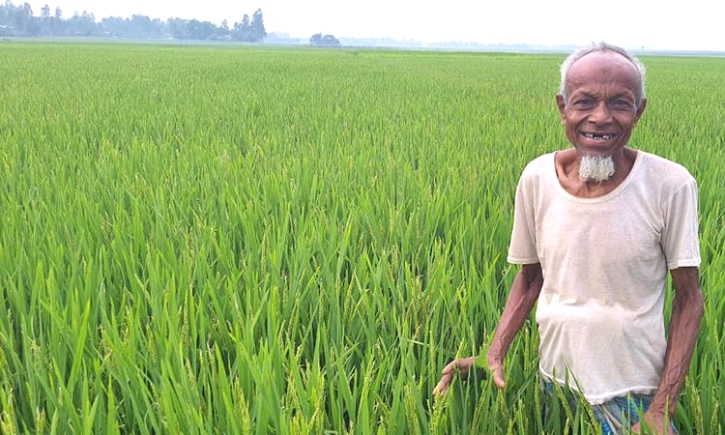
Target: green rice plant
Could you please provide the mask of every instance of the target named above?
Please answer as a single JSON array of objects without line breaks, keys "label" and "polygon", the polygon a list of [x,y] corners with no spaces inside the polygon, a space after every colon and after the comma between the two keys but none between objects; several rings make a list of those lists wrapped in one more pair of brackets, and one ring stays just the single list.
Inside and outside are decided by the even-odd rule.
[{"label": "green rice plant", "polygon": [[[511,347],[506,363],[508,389],[499,392],[482,369],[455,383],[444,399],[430,395],[442,368],[453,357],[481,353],[497,323],[516,269],[505,263],[516,182],[525,164],[539,154],[568,146],[554,104],[561,54],[532,55],[269,48],[230,45],[206,46],[10,42],[0,47],[0,166],[5,182],[0,185],[0,334],[0,426],[3,433],[469,434],[474,433],[600,433],[582,406],[544,423],[537,377],[537,330],[531,318]],[[721,58],[643,56],[648,69],[648,110],[632,136],[633,146],[676,160],[692,170],[700,185],[701,275],[706,304],[701,333],[675,419],[681,434],[720,433],[725,425],[722,338],[724,332],[722,170],[725,115]]]}]

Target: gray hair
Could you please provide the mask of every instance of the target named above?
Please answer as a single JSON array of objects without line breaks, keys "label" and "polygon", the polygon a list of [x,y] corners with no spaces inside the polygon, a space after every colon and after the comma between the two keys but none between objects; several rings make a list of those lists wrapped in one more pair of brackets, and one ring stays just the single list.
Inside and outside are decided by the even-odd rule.
[{"label": "gray hair", "polygon": [[561,66],[561,79],[559,93],[567,102],[566,85],[567,76],[572,65],[583,57],[594,52],[611,52],[619,54],[631,62],[637,69],[639,77],[640,89],[636,96],[636,106],[639,108],[646,96],[645,91],[645,75],[646,71],[644,65],[634,56],[627,52],[624,48],[602,42],[598,43],[592,43],[576,51],[568,56]]}]

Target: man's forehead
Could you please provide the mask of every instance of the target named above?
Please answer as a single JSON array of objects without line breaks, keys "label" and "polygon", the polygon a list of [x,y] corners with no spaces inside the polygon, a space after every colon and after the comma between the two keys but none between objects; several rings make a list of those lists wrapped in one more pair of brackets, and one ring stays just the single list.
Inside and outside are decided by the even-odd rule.
[{"label": "man's forehead", "polygon": [[638,69],[630,60],[618,53],[614,52],[592,52],[577,60],[571,67],[567,75],[567,87],[569,88],[578,86],[589,83],[593,79],[615,82],[626,83],[626,87],[635,92],[639,84],[640,77]]},{"label": "man's forehead", "polygon": [[577,71],[590,68],[607,69],[609,70],[622,68],[623,72],[627,70],[637,76],[638,74],[638,70],[635,64],[629,59],[619,53],[611,51],[594,51],[583,56],[573,63],[569,71],[570,74]]}]

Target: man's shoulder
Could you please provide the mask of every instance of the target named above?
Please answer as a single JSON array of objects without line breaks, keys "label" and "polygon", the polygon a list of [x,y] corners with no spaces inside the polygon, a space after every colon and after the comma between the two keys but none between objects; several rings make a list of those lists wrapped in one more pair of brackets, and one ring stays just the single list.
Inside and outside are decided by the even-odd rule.
[{"label": "man's shoulder", "polygon": [[551,152],[539,156],[529,162],[525,167],[522,173],[522,178],[540,177],[550,172],[555,170],[554,161],[555,152]]},{"label": "man's shoulder", "polygon": [[643,151],[638,151],[639,156],[642,160],[641,165],[646,171],[646,175],[658,183],[672,183],[676,185],[680,185],[695,182],[694,178],[685,166],[661,156]]}]

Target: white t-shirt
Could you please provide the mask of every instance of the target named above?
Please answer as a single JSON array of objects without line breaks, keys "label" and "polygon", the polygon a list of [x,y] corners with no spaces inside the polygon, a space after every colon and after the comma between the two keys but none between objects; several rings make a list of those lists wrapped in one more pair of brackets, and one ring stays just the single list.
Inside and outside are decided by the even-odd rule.
[{"label": "white t-shirt", "polygon": [[628,393],[652,393],[658,387],[663,367],[666,344],[663,314],[667,269],[700,265],[697,208],[697,186],[695,180],[683,166],[639,150],[630,174],[613,192],[597,198],[579,198],[568,193],[558,181],[553,153],[544,155],[531,162],[522,173],[516,193],[514,223],[507,261],[514,264],[541,263],[544,279],[536,313],[540,337],[540,370],[543,376],[582,392],[589,403],[598,404]]}]

